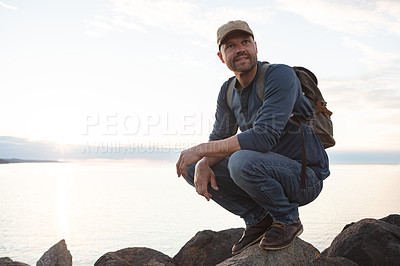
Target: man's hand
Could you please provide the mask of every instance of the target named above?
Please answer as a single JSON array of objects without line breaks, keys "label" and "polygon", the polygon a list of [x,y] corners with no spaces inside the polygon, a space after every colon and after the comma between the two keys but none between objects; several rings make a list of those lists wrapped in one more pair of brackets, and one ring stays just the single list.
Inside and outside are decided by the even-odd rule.
[{"label": "man's hand", "polygon": [[211,183],[211,187],[215,190],[216,190],[220,189],[218,188],[214,172],[212,170],[208,164],[203,161],[205,160],[202,160],[197,163],[195,170],[194,183],[196,190],[196,192],[200,195],[204,197],[209,201],[212,196],[208,191],[208,183]]},{"label": "man's hand", "polygon": [[214,141],[209,142],[200,144],[186,150],[182,151],[178,160],[176,164],[176,168],[178,177],[181,176],[186,177],[187,173],[186,168],[194,163],[198,162],[200,160],[204,157],[226,157],[241,149],[236,134],[226,139]]},{"label": "man's hand", "polygon": [[198,145],[183,151],[181,153],[177,163],[176,164],[176,168],[178,177],[182,176],[186,178],[187,174],[186,168],[191,165],[197,162],[201,159],[204,157],[202,156],[201,151],[200,145]]}]

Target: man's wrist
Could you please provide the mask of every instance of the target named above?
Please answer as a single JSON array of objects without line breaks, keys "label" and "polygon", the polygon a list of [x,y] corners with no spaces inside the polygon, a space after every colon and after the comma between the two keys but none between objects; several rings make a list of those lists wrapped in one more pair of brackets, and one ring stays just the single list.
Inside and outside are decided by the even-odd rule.
[{"label": "man's wrist", "polygon": [[209,157],[203,157],[203,158],[199,160],[198,164],[203,165],[203,164],[207,166],[211,166],[211,160],[210,162]]},{"label": "man's wrist", "polygon": [[202,143],[198,145],[198,152],[199,156],[203,157],[203,159],[206,155],[207,151],[206,143]]},{"label": "man's wrist", "polygon": [[217,157],[204,157],[197,163],[200,164],[201,167],[202,165],[210,167],[210,168],[220,161],[224,158],[226,157],[224,156],[221,156]]}]

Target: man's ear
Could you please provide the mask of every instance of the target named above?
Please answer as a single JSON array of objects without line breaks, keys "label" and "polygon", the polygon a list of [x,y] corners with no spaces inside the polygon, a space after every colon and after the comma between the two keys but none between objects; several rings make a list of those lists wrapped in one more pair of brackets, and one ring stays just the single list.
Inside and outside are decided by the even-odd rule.
[{"label": "man's ear", "polygon": [[221,52],[218,52],[217,54],[223,64],[224,63],[226,62],[224,60]]},{"label": "man's ear", "polygon": [[254,40],[255,47],[256,49],[256,53],[258,53],[257,44]]}]

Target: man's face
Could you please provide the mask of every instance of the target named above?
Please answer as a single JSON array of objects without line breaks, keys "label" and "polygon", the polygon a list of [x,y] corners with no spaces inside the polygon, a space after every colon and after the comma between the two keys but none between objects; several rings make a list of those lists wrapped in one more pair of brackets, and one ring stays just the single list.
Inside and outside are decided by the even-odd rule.
[{"label": "man's face", "polygon": [[226,38],[221,45],[218,55],[223,63],[225,63],[230,70],[236,73],[248,73],[256,66],[257,62],[257,48],[256,43],[253,39],[253,37],[243,32],[235,32],[226,37]]}]

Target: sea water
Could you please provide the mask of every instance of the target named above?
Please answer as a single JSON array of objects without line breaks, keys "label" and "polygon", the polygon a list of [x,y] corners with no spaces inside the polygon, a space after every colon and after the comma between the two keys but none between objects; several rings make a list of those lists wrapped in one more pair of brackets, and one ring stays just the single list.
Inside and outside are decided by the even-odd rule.
[{"label": "sea water", "polygon": [[[52,246],[64,238],[73,257],[73,265],[93,265],[98,258],[107,252],[130,247],[146,247],[155,249],[173,257],[188,240],[198,231],[208,229],[216,231],[245,226],[241,219],[227,212],[212,201],[208,202],[197,194],[183,179],[176,176],[173,163],[44,163],[0,164],[0,257],[6,257],[33,265]],[[321,251],[328,247],[334,238],[346,224],[365,218],[381,218],[393,213],[400,213],[400,165],[331,165],[331,177],[325,181],[322,193],[315,201],[306,206],[300,208],[300,216],[305,229],[300,238],[312,244]]]}]

